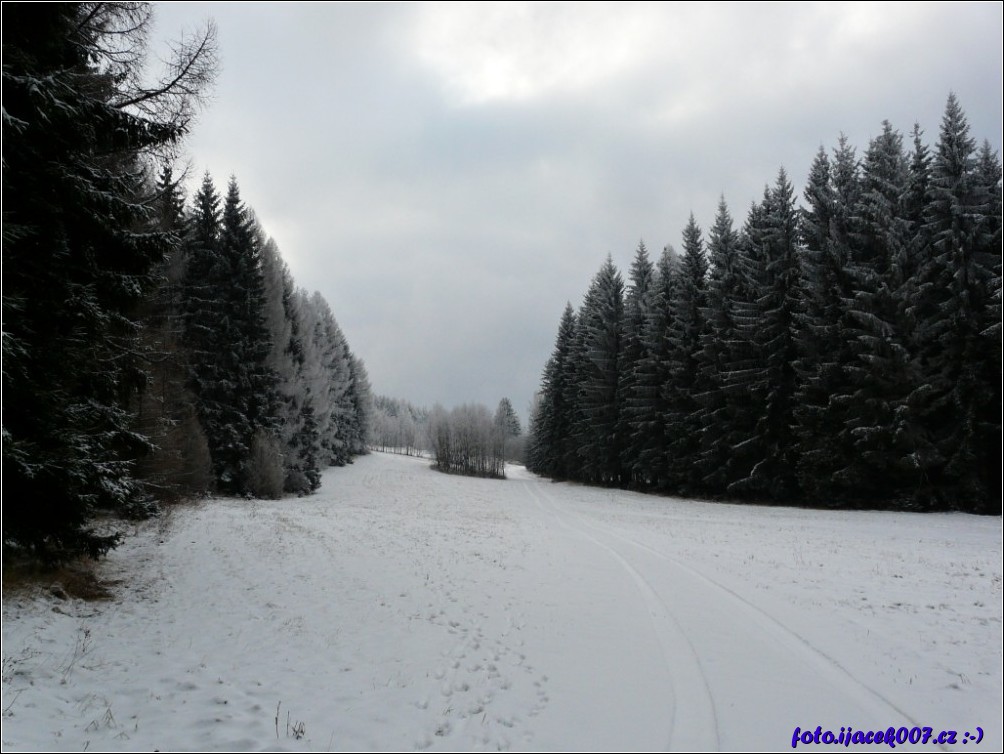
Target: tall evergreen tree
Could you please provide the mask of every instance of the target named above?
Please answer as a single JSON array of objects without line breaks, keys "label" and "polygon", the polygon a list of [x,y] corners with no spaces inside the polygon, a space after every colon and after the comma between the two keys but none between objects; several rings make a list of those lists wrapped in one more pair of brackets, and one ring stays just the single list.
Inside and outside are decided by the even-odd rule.
[{"label": "tall evergreen tree", "polygon": [[259,474],[260,459],[252,460],[253,443],[260,430],[271,435],[278,430],[279,404],[276,373],[268,364],[272,345],[266,325],[266,301],[259,246],[259,233],[240,196],[236,179],[231,179],[222,211],[211,179],[207,174],[197,195],[189,252],[189,269],[186,279],[186,332],[200,417],[209,442],[215,474],[221,489],[230,493],[255,494],[253,479]]},{"label": "tall evergreen tree", "polygon": [[639,449],[636,439],[635,428],[648,411],[647,400],[639,381],[639,371],[647,355],[645,329],[652,315],[652,292],[654,268],[644,243],[640,242],[633,261],[630,273],[630,283],[625,297],[623,343],[619,372],[620,383],[618,389],[622,402],[617,433],[623,440],[621,463],[627,484],[634,486],[640,484],[640,477],[636,474]]},{"label": "tall evergreen tree", "polygon": [[700,487],[719,494],[736,476],[731,468],[733,456],[732,447],[739,439],[733,436],[738,399],[726,389],[728,376],[740,355],[736,352],[739,336],[737,305],[743,297],[739,234],[735,231],[732,218],[723,197],[719,203],[715,222],[708,235],[709,269],[706,304],[703,314],[706,325],[700,337],[700,349],[696,355],[703,393],[699,387],[695,392],[700,443],[697,471],[701,474]]},{"label": "tall evergreen tree", "polygon": [[808,185],[805,191],[806,206],[801,217],[803,252],[801,300],[796,316],[797,356],[794,363],[797,379],[794,410],[795,432],[799,449],[798,475],[801,488],[808,494],[822,500],[836,502],[837,489],[833,476],[852,462],[852,443],[840,444],[838,430],[846,420],[848,409],[834,399],[850,391],[847,369],[852,359],[849,339],[848,306],[854,291],[849,270],[851,255],[852,214],[860,192],[858,160],[842,135],[832,165],[824,149],[820,149],[810,171]]},{"label": "tall evergreen tree", "polygon": [[985,270],[987,305],[983,308],[980,337],[985,347],[980,368],[982,382],[986,389],[986,405],[988,413],[981,428],[982,455],[978,463],[984,464],[980,472],[985,482],[987,504],[985,513],[1000,513],[1001,487],[1002,476],[997,473],[996,462],[1002,455],[1001,439],[1002,373],[1002,290],[1001,285],[1002,263],[1002,167],[999,155],[991,149],[989,142],[984,141],[978,157],[977,176],[979,194],[984,207],[977,248],[981,267]]},{"label": "tall evergreen tree", "polygon": [[563,367],[564,372],[562,400],[566,414],[568,436],[558,444],[561,452],[559,463],[564,469],[569,479],[580,480],[584,478],[582,460],[579,453],[580,441],[578,431],[585,421],[584,405],[581,396],[581,387],[586,371],[586,332],[584,327],[585,301],[576,313],[568,355]]},{"label": "tall evergreen tree", "polygon": [[511,402],[507,397],[503,397],[500,401],[497,407],[494,419],[495,424],[506,437],[513,438],[518,437],[522,432],[522,428],[518,417],[513,407]]},{"label": "tall evergreen tree", "polygon": [[935,394],[926,423],[935,437],[945,462],[940,482],[948,492],[947,504],[978,512],[1000,512],[1000,497],[991,498],[990,491],[999,487],[1000,414],[999,387],[986,383],[994,368],[985,366],[987,356],[1000,352],[989,325],[994,311],[994,291],[1000,282],[993,255],[986,255],[984,239],[994,234],[987,221],[990,192],[978,169],[976,144],[969,133],[969,125],[953,93],[948,99],[931,169],[931,202],[927,205],[926,224],[931,240],[931,255],[920,271],[921,283],[937,307],[918,323],[920,358],[930,366],[927,376]]},{"label": "tall evergreen tree", "polygon": [[570,473],[565,461],[568,453],[566,445],[569,441],[571,424],[571,407],[567,401],[571,391],[571,361],[576,331],[576,318],[570,303],[565,308],[560,322],[554,350],[544,369],[537,412],[533,418],[530,445],[529,466],[532,471],[559,479],[568,477]]},{"label": "tall evergreen tree", "polygon": [[624,284],[609,255],[607,260],[595,277],[585,300],[578,320],[582,338],[577,393],[580,413],[572,431],[577,445],[579,472],[576,477],[595,483],[619,484],[621,480],[621,448],[624,440],[616,433],[621,409],[621,397],[618,390],[622,341]]},{"label": "tall evergreen tree", "polygon": [[763,352],[757,342],[763,319],[761,301],[767,280],[766,275],[767,259],[764,242],[771,199],[770,188],[765,186],[763,200],[751,205],[739,239],[737,258],[739,277],[735,290],[733,309],[735,320],[734,338],[724,352],[724,367],[721,373],[721,389],[732,407],[730,422],[718,444],[729,449],[730,456],[724,481],[727,486],[723,489],[731,495],[742,494],[741,483],[758,462],[757,424],[766,411],[764,403],[767,386]]},{"label": "tall evergreen tree", "polygon": [[796,445],[792,438],[795,380],[794,362],[796,358],[795,318],[799,303],[800,282],[798,222],[793,190],[785,171],[781,169],[774,187],[767,195],[762,214],[749,242],[757,247],[751,257],[756,262],[754,295],[757,322],[750,341],[760,355],[752,373],[750,386],[754,394],[754,405],[761,407],[746,448],[752,462],[748,475],[732,484],[732,491],[781,500],[791,498],[796,491]]},{"label": "tall evergreen tree", "polygon": [[131,406],[135,414],[134,428],[152,441],[155,450],[136,461],[136,473],[158,498],[200,494],[212,488],[212,472],[208,445],[198,417],[194,395],[188,385],[188,360],[182,341],[182,295],[187,256],[185,243],[188,233],[184,196],[169,164],[165,164],[158,180],[155,204],[159,228],[173,237],[171,252],[154,267],[155,286],[143,299],[135,314],[140,326],[140,340],[145,353],[147,381]]},{"label": "tall evergreen tree", "polygon": [[850,391],[838,399],[846,409],[845,421],[834,431],[843,446],[854,449],[845,467],[834,476],[840,487],[856,499],[914,505],[925,471],[918,463],[919,458],[928,456],[926,440],[909,401],[918,383],[906,316],[908,306],[911,228],[905,212],[911,172],[900,135],[886,121],[881,135],[872,140],[865,157],[862,174],[862,191],[855,210],[857,229],[854,258],[851,268],[855,291],[848,308],[849,321],[846,336],[852,345],[853,357],[846,368]]},{"label": "tall evergreen tree", "polygon": [[227,308],[227,293],[230,271],[220,249],[221,223],[221,201],[211,178],[207,172],[195,198],[189,236],[188,259],[184,287],[184,332],[191,372],[191,385],[196,396],[199,418],[208,440],[215,478],[227,491],[236,489],[239,459],[247,450],[239,445],[240,431],[230,432],[227,428],[233,424],[232,386],[229,381],[235,367],[230,344],[232,336]]},{"label": "tall evergreen tree", "polygon": [[183,340],[186,349],[190,373],[190,386],[195,395],[199,419],[210,447],[214,480],[218,480],[220,472],[216,449],[226,396],[221,387],[223,366],[216,356],[226,347],[222,325],[225,318],[225,305],[222,291],[226,283],[226,272],[219,254],[219,240],[221,213],[219,196],[210,176],[207,172],[195,197],[187,241],[187,262],[182,290]]},{"label": "tall evergreen tree", "polygon": [[634,483],[643,487],[666,489],[669,483],[668,468],[668,438],[666,432],[666,418],[669,412],[667,386],[671,377],[670,350],[670,335],[677,292],[677,278],[679,274],[679,261],[671,246],[666,246],[657,263],[653,279],[650,315],[644,326],[642,338],[644,355],[637,367],[636,396],[631,415],[631,447],[635,449],[631,472]]},{"label": "tall evergreen tree", "polygon": [[699,354],[701,350],[701,337],[705,330],[706,290],[707,265],[701,231],[691,213],[688,223],[683,232],[683,253],[673,309],[673,322],[670,330],[669,377],[665,387],[668,412],[665,416],[670,487],[681,492],[693,492],[700,486],[701,476],[698,465],[700,434],[700,417],[697,396],[705,392],[708,386],[699,368]]},{"label": "tall evergreen tree", "polygon": [[151,7],[141,3],[5,4],[3,16],[3,288],[3,415],[4,543],[57,561],[79,553],[101,555],[118,541],[118,535],[99,533],[90,523],[95,510],[138,511],[146,507],[145,493],[133,475],[133,460],[150,447],[146,438],[134,431],[126,402],[145,381],[132,311],[153,284],[152,270],[171,250],[175,239],[157,228],[147,156],[172,149],[188,128],[191,103],[212,76],[212,30],[202,38],[202,48],[179,47],[177,75],[146,90],[138,83]]},{"label": "tall evergreen tree", "polygon": [[978,308],[980,349],[975,379],[982,385],[983,393],[978,411],[984,411],[976,428],[976,446],[979,451],[976,461],[980,485],[983,489],[985,504],[973,506],[980,513],[1001,514],[1002,482],[998,461],[1002,456],[1001,408],[1002,404],[1002,305],[1002,167],[999,155],[991,149],[989,142],[985,140],[978,154],[976,174],[977,195],[981,210],[980,224],[977,231],[975,260],[982,284],[978,294],[983,297],[982,305]]},{"label": "tall evergreen tree", "polygon": [[236,177],[231,176],[223,209],[219,249],[230,274],[230,285],[226,288],[230,322],[234,338],[229,345],[236,354],[237,368],[235,373],[239,391],[238,400],[240,412],[250,426],[256,429],[261,427],[271,431],[277,427],[277,412],[276,373],[267,365],[272,345],[265,319],[267,305],[261,257],[261,244],[264,238],[252,214],[241,199]]},{"label": "tall evergreen tree", "polygon": [[926,360],[922,355],[923,329],[917,325],[933,316],[937,308],[937,295],[932,296],[931,286],[924,283],[922,272],[929,267],[932,254],[931,237],[926,218],[931,198],[931,150],[923,143],[921,129],[915,124],[912,134],[913,149],[908,158],[907,184],[901,199],[901,217],[904,239],[898,254],[892,258],[892,269],[897,289],[896,301],[899,326],[899,338],[907,345],[909,356],[907,386],[909,390],[897,410],[896,444],[907,451],[893,472],[902,482],[895,496],[899,506],[914,509],[925,509],[938,504],[936,485],[943,459],[935,437],[926,425],[925,417],[930,415],[936,395],[930,380]]}]

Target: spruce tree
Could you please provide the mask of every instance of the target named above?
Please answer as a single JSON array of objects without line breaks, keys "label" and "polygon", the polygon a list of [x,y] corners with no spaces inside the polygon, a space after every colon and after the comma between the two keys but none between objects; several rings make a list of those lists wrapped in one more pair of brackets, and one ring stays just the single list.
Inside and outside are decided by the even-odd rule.
[{"label": "spruce tree", "polygon": [[919,272],[925,295],[933,305],[918,323],[919,353],[934,395],[926,422],[945,461],[940,480],[948,505],[978,512],[1000,512],[1000,499],[989,494],[999,486],[1000,411],[999,388],[987,382],[995,370],[986,362],[1001,350],[990,326],[994,310],[994,291],[999,285],[999,263],[985,250],[994,233],[990,197],[993,190],[979,170],[976,147],[963,111],[953,93],[948,100],[931,168],[931,199],[926,212],[926,228],[931,240],[931,255]]},{"label": "spruce tree", "polygon": [[722,480],[726,485],[723,491],[731,495],[744,494],[741,484],[758,461],[759,446],[755,425],[765,413],[766,378],[764,354],[757,342],[764,317],[760,303],[767,282],[766,273],[767,262],[764,241],[771,198],[770,189],[765,186],[763,199],[751,206],[738,241],[737,268],[739,275],[732,309],[735,320],[734,338],[724,352],[724,367],[721,373],[721,390],[734,410],[730,412],[731,419],[718,446],[729,449],[730,456],[726,474]]},{"label": "spruce tree", "polygon": [[500,401],[497,407],[494,419],[495,424],[502,432],[506,437],[513,438],[518,437],[522,432],[522,428],[518,417],[513,407],[511,402],[507,397],[503,397]]},{"label": "spruce tree", "polygon": [[[272,346],[266,323],[266,295],[260,255],[260,232],[241,199],[236,179],[231,178],[223,208],[208,173],[196,198],[189,250],[189,269],[186,278],[186,338],[192,364],[192,381],[198,400],[199,413],[209,444],[215,475],[221,490],[231,493],[257,494],[255,479],[260,478],[262,458],[252,459],[252,449],[258,434],[267,447],[277,446],[275,436],[279,426],[279,401],[276,372],[268,365]],[[271,466],[277,460],[270,457],[266,460]]]},{"label": "spruce tree", "polygon": [[581,392],[582,381],[586,372],[586,334],[584,320],[586,307],[584,302],[576,313],[568,355],[563,367],[564,372],[562,400],[565,408],[568,434],[559,444],[560,452],[559,464],[564,469],[568,479],[579,481],[586,478],[585,469],[579,452],[580,442],[578,431],[585,421],[585,415]]},{"label": "spruce tree", "polygon": [[918,466],[918,459],[926,455],[925,438],[909,400],[918,383],[906,311],[909,307],[911,230],[905,207],[910,181],[909,161],[904,151],[901,137],[886,121],[882,134],[871,141],[863,163],[861,192],[856,209],[857,230],[851,271],[855,293],[848,306],[848,324],[845,335],[853,355],[846,368],[848,391],[837,399],[846,410],[843,422],[834,430],[840,446],[853,448],[845,467],[833,475],[841,497],[862,501],[913,507],[927,469]]},{"label": "spruce tree", "polygon": [[261,246],[264,236],[252,214],[241,199],[236,177],[231,177],[223,209],[220,242],[221,253],[231,272],[231,282],[227,290],[229,311],[235,339],[231,344],[238,361],[237,381],[242,394],[239,399],[242,414],[250,426],[256,429],[260,427],[272,431],[277,425],[276,389],[277,375],[267,364],[272,345],[270,335],[266,326],[266,299],[261,257]]},{"label": "spruce tree", "polygon": [[654,268],[644,243],[640,242],[633,261],[630,273],[630,284],[625,298],[623,344],[619,374],[618,392],[622,397],[622,410],[619,416],[618,434],[623,440],[621,463],[627,485],[637,486],[645,475],[636,465],[640,448],[636,441],[635,427],[643,421],[648,408],[645,394],[639,383],[639,371],[647,356],[647,343],[645,339],[645,329],[652,315],[652,292]]},{"label": "spruce tree", "polygon": [[619,370],[622,346],[623,308],[623,281],[609,256],[595,277],[585,299],[579,319],[581,342],[579,369],[577,376],[579,412],[573,431],[581,479],[599,484],[619,484],[621,480],[621,449],[623,442],[617,431],[621,402],[619,391]]},{"label": "spruce tree", "polygon": [[639,486],[666,490],[669,483],[668,468],[668,439],[666,431],[666,420],[669,410],[667,386],[671,377],[670,350],[670,335],[677,292],[677,278],[680,273],[678,259],[671,246],[666,246],[657,263],[653,278],[650,315],[644,327],[642,336],[644,355],[637,367],[636,394],[630,421],[631,447],[635,448],[632,480]]},{"label": "spruce tree", "polygon": [[999,155],[991,149],[989,142],[984,141],[978,156],[977,171],[977,183],[983,209],[981,226],[977,238],[977,254],[984,272],[987,303],[983,309],[980,336],[986,349],[982,354],[980,377],[987,391],[986,402],[988,413],[981,428],[984,443],[980,463],[985,464],[980,472],[985,482],[987,505],[984,512],[1000,514],[1001,486],[1002,478],[995,463],[1001,458],[1002,355],[1001,262],[1002,242],[1002,167]]},{"label": "spruce tree", "polygon": [[746,476],[732,483],[730,490],[737,493],[780,500],[789,499],[797,492],[796,467],[796,444],[792,435],[794,402],[796,345],[794,336],[800,284],[798,219],[794,204],[794,193],[785,171],[781,169],[773,189],[769,191],[755,221],[748,229],[752,266],[753,320],[747,323],[749,341],[756,353],[754,365],[746,378],[755,412],[752,429],[742,449],[748,456],[751,465]]},{"label": "spruce tree", "polygon": [[214,481],[220,477],[218,450],[226,393],[221,388],[223,366],[218,355],[224,350],[225,336],[223,329],[226,313],[223,289],[227,282],[226,271],[219,256],[220,199],[210,176],[206,173],[194,201],[186,249],[187,263],[182,290],[183,340],[186,349],[190,373],[190,386],[195,396],[199,419],[210,448]]},{"label": "spruce tree", "polygon": [[146,437],[134,431],[127,403],[145,381],[133,312],[142,296],[152,288],[154,266],[171,253],[175,238],[156,227],[153,182],[147,178],[151,155],[172,150],[188,128],[192,102],[212,76],[212,31],[203,38],[202,52],[179,46],[177,75],[146,90],[138,83],[151,7],[143,3],[5,4],[3,15],[3,287],[3,414],[4,544],[56,561],[81,553],[100,556],[118,541],[118,534],[100,533],[90,523],[99,508],[124,513],[145,511],[148,501],[133,472],[133,461],[151,447]]},{"label": "spruce tree", "polygon": [[700,487],[719,495],[735,477],[732,467],[732,447],[738,440],[733,436],[735,416],[740,402],[726,388],[727,381],[739,355],[736,351],[739,334],[737,306],[743,295],[739,235],[733,227],[733,221],[723,197],[719,203],[714,225],[709,232],[708,248],[709,264],[706,305],[703,315],[706,325],[700,337],[700,349],[696,355],[702,390],[698,389],[694,395],[697,407],[700,447],[696,471],[701,475]]},{"label": "spruce tree", "polygon": [[989,142],[985,140],[977,156],[976,179],[978,201],[981,209],[979,227],[977,231],[975,259],[983,284],[979,294],[984,298],[979,313],[979,341],[981,345],[976,379],[983,385],[982,407],[976,410],[984,410],[977,427],[978,472],[986,503],[975,507],[979,513],[1001,514],[1002,480],[998,463],[1002,456],[1001,408],[1002,404],[1002,312],[1001,308],[1002,240],[1002,167],[999,155],[991,149]]},{"label": "spruce tree", "polygon": [[846,420],[848,408],[834,399],[851,391],[847,370],[853,359],[849,332],[848,311],[854,288],[849,270],[851,259],[850,240],[860,181],[857,157],[842,135],[832,163],[821,147],[810,170],[809,181],[804,193],[806,205],[801,214],[802,278],[799,307],[795,316],[797,353],[794,363],[797,379],[794,412],[794,431],[799,452],[798,475],[800,486],[806,494],[829,503],[835,502],[838,491],[833,477],[853,460],[853,443],[844,438],[840,445],[839,429]]},{"label": "spruce tree", "polygon": [[250,432],[230,429],[235,422],[234,386],[231,381],[237,365],[230,343],[234,339],[228,308],[227,288],[230,283],[230,269],[221,252],[221,202],[211,177],[206,173],[195,198],[190,227],[187,267],[184,286],[184,335],[190,363],[192,389],[196,396],[199,418],[207,438],[213,465],[214,479],[227,491],[236,491],[241,457],[248,452],[248,446],[241,446],[241,436],[250,437]]},{"label": "spruce tree", "polygon": [[133,427],[149,438],[155,447],[151,453],[137,460],[136,473],[158,499],[205,493],[213,486],[210,456],[206,438],[198,419],[195,397],[188,385],[188,359],[183,343],[183,282],[187,263],[186,242],[188,230],[184,196],[169,164],[164,164],[158,182],[155,204],[159,228],[173,237],[171,252],[154,267],[155,286],[143,299],[135,314],[140,326],[140,341],[145,354],[147,377],[146,384],[130,405],[135,415]]},{"label": "spruce tree", "polygon": [[576,318],[570,303],[565,308],[560,322],[554,350],[545,367],[543,374],[537,411],[533,419],[530,444],[529,467],[533,472],[560,479],[568,477],[570,472],[565,462],[568,451],[566,445],[569,441],[571,422],[571,407],[567,401],[570,391],[571,365],[570,361],[576,333]]},{"label": "spruce tree", "polygon": [[679,492],[694,492],[700,485],[701,477],[698,463],[700,436],[700,417],[697,396],[707,391],[708,385],[699,368],[702,335],[705,331],[706,289],[707,265],[701,231],[692,213],[683,232],[683,250],[673,310],[673,320],[668,336],[670,341],[669,360],[669,378],[665,387],[668,410],[665,419],[670,487]]}]

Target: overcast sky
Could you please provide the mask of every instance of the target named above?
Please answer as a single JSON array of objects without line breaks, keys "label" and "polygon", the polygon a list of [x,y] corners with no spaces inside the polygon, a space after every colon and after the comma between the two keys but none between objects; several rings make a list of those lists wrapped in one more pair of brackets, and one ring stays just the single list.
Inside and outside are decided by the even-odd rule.
[{"label": "overcast sky", "polygon": [[711,225],[719,196],[724,195],[738,226],[783,165],[799,193],[819,145],[831,149],[843,131],[861,155],[886,118],[906,136],[917,121],[934,147],[949,90],[956,93],[979,143],[986,137],[999,152],[1002,126],[1002,3],[742,4],[301,4],[287,3],[158,3],[158,36],[172,39],[212,18],[218,26],[222,68],[212,98],[188,142],[194,186],[208,169],[222,192],[231,173],[302,286],[324,294],[355,351],[367,364],[374,391],[425,405],[481,402],[491,407],[508,395],[524,421],[567,300],[577,307],[608,252],[625,276],[641,238],[655,258],[667,243],[677,247],[690,212],[705,231]]}]

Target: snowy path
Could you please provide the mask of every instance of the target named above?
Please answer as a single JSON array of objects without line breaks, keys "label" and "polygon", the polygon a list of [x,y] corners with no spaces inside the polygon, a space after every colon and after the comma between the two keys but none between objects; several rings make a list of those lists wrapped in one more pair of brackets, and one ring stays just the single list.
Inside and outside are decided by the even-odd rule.
[{"label": "snowy path", "polygon": [[673,689],[673,714],[667,748],[704,750],[777,747],[776,731],[794,727],[791,721],[825,721],[830,725],[853,720],[857,728],[872,729],[886,728],[892,721],[910,726],[921,724],[878,692],[855,677],[822,650],[732,590],[676,560],[611,529],[560,509],[560,505],[547,490],[531,482],[526,487],[558,520],[610,555],[635,583],[662,646],[666,674]]},{"label": "snowy path", "polygon": [[[122,580],[115,601],[101,603],[18,597],[4,600],[3,749],[218,749],[291,750],[400,749],[788,749],[794,727],[867,730],[916,725],[959,730],[959,750],[993,750],[1001,746],[1001,520],[958,515],[843,513],[693,503],[541,481],[515,468],[506,482],[444,476],[417,459],[375,454],[327,475],[320,495],[277,502],[222,500],[177,510],[165,521],[144,525],[103,567],[108,579]],[[979,725],[987,736],[978,746],[961,744],[962,734]]]}]

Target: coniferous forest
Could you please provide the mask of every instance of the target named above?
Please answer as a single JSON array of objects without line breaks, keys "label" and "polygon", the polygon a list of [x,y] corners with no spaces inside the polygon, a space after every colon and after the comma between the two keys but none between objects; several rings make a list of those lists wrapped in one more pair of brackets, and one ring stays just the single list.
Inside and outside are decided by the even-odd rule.
[{"label": "coniferous forest", "polygon": [[818,744],[1002,751],[1002,235],[1001,123],[1004,4],[493,3],[162,3],[130,1],[2,3],[2,455],[1,749],[16,751],[808,751]]},{"label": "coniferous forest", "polygon": [[212,492],[263,497],[310,493],[320,487],[322,470],[365,452],[372,398],[364,363],[354,355],[326,300],[297,287],[279,252],[243,199],[235,176],[222,192],[207,173],[195,197],[186,197],[175,168],[186,136],[219,68],[213,25],[177,44],[160,80],[144,84],[144,58],[153,9],[146,3],[5,4],[3,31],[3,548],[56,562],[78,554],[101,555],[122,538],[102,515],[146,516],[163,500]]},{"label": "coniferous forest", "polygon": [[[177,43],[159,78],[148,82],[145,64],[152,9],[147,2],[5,4],[3,31],[3,536],[5,549],[53,561],[105,553],[122,539],[106,516],[147,516],[163,501],[209,493],[264,497],[311,493],[320,487],[322,470],[366,452],[374,412],[367,374],[322,295],[301,289],[231,175],[224,188],[207,173],[193,196],[187,196],[182,144],[211,89],[219,64],[213,25]],[[933,146],[917,125],[906,137],[887,122],[862,153],[841,137],[835,148],[817,151],[801,199],[783,169],[739,225],[723,200],[706,233],[692,216],[683,231],[680,254],[668,245],[657,259],[640,243],[626,282],[609,257],[595,276],[579,310],[566,306],[533,412],[527,458],[531,470],[558,479],[704,497],[848,507],[1001,513],[1001,162],[987,141],[979,146],[954,95],[950,96]],[[470,408],[436,416],[440,468],[500,476],[513,437],[504,416]],[[380,442],[412,447],[404,426],[402,436]]]},{"label": "coniferous forest", "polygon": [[609,257],[597,273],[578,311],[566,305],[533,412],[528,464],[533,471],[555,478],[683,495],[844,508],[869,507],[1001,514],[1001,162],[987,141],[978,146],[955,95],[949,96],[936,143],[930,147],[917,125],[907,138],[886,121],[861,155],[843,137],[833,150],[820,149],[813,160],[801,203],[783,168],[739,228],[723,198],[706,236],[692,215],[682,234],[682,254],[668,246],[654,261],[643,243],[638,247],[626,284]]}]

